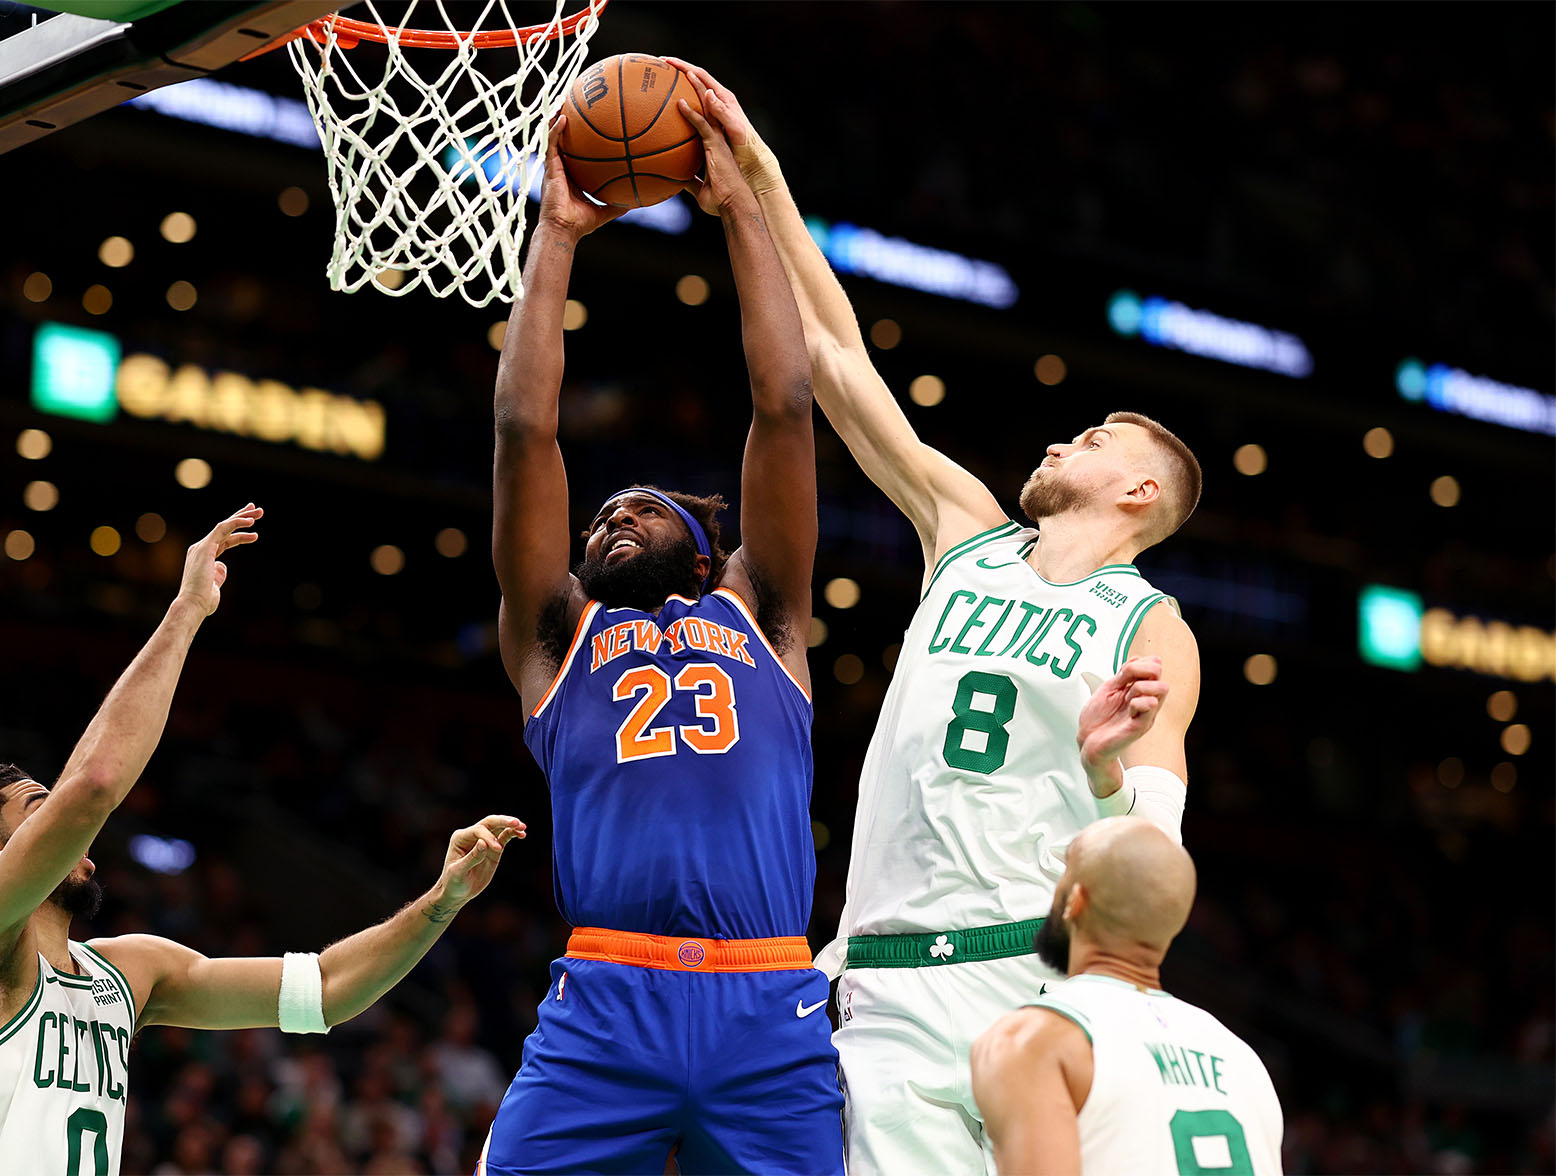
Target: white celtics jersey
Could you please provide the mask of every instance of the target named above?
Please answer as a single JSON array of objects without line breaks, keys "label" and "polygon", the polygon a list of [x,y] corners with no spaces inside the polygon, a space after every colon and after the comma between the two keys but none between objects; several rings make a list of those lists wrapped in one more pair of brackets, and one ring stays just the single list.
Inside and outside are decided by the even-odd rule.
[{"label": "white celtics jersey", "polygon": [[1180,1172],[1275,1176],[1281,1172],[1282,1113],[1277,1094],[1261,1060],[1250,1047],[1206,1011],[1157,990],[1144,990],[1112,977],[1084,973],[1052,986],[1033,1005],[1055,1011],[1080,1025],[1092,1042],[1094,1079],[1078,1120],[1083,1174],[1131,1173],[1135,1176],[1179,1176]]},{"label": "white celtics jersey", "polygon": [[1164,599],[1131,565],[1106,566],[1071,584],[1048,583],[1023,557],[1036,543],[1037,531],[1010,522],[965,541],[942,556],[910,624],[862,771],[841,936],[973,928],[1045,917],[1070,839],[1101,815],[1086,779],[1076,742],[1079,712],[1092,692],[1084,675],[1105,679],[1117,672],[1146,613]]},{"label": "white celtics jersey", "polygon": [[68,949],[83,976],[57,971],[40,954],[38,983],[24,1007],[0,1029],[0,1171],[7,1176],[118,1176],[125,1114],[130,1042],[134,1033],[134,1005],[129,986],[120,972],[90,947],[72,940]]}]

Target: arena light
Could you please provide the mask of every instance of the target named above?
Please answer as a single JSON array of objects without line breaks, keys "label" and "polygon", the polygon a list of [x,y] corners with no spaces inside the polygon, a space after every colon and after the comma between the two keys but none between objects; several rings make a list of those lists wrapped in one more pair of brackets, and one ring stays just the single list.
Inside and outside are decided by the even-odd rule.
[{"label": "arena light", "polygon": [[1109,300],[1106,310],[1108,322],[1117,334],[1140,337],[1146,343],[1245,367],[1264,370],[1296,378],[1306,378],[1313,370],[1313,359],[1306,345],[1294,334],[1222,316],[1158,296],[1143,297],[1130,290],[1117,291]]},{"label": "arena light", "polygon": [[299,99],[273,95],[257,89],[206,78],[198,78],[149,91],[129,100],[125,105],[153,111],[162,115],[251,136],[315,150],[320,148],[319,136],[306,103]]},{"label": "arena light", "polygon": [[1421,663],[1421,621],[1423,613],[1421,597],[1413,592],[1371,584],[1360,593],[1358,616],[1359,651],[1363,660],[1373,665],[1405,671],[1416,671]]},{"label": "arena light", "polygon": [[893,285],[1002,309],[1012,306],[1019,298],[1019,290],[1007,271],[998,264],[880,234],[875,230],[846,223],[831,224],[819,218],[809,217],[804,221],[813,239],[837,272],[862,276]]},{"label": "arena light", "polygon": [[166,875],[177,875],[188,869],[196,860],[196,850],[190,842],[177,838],[167,838],[142,834],[130,837],[127,847],[132,858],[145,868]]},{"label": "arena light", "polygon": [[272,443],[294,443],[305,449],[334,452],[370,461],[380,458],[386,442],[385,412],[377,401],[356,399],[315,388],[295,389],[275,379],[256,379],[231,371],[210,372],[192,363],[173,367],[157,356],[132,353],[119,364],[115,386],[118,404],[133,416],[186,423],[202,429],[230,433]]},{"label": "arena light", "polygon": [[1398,365],[1395,376],[1396,391],[1407,401],[1423,403],[1436,410],[1534,433],[1556,435],[1556,396],[1545,395],[1529,388],[1507,384],[1440,363],[1428,365],[1417,359],[1407,358]]},{"label": "arena light", "polygon": [[103,423],[111,421],[117,413],[118,404],[114,394],[114,374],[119,364],[121,344],[112,334],[55,323],[45,323],[38,328],[34,338],[31,400],[34,408],[46,413]]}]

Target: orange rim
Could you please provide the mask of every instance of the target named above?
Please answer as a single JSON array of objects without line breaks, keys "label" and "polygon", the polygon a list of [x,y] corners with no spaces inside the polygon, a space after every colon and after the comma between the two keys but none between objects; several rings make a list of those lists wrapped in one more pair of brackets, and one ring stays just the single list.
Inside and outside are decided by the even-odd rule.
[{"label": "orange rim", "polygon": [[530,42],[555,39],[575,32],[579,24],[592,15],[597,16],[608,4],[609,0],[592,0],[591,4],[557,22],[512,29],[464,32],[394,28],[336,15],[321,18],[303,26],[241,59],[246,61],[272,51],[304,36],[320,44],[326,43],[333,25],[337,48],[354,49],[363,39],[386,44],[393,36],[401,45],[418,48],[456,49],[468,41],[477,49],[511,47]]}]

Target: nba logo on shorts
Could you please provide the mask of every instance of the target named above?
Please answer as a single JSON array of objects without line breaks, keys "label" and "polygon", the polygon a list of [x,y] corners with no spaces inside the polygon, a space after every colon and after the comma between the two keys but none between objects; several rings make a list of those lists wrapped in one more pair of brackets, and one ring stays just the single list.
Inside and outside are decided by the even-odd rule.
[{"label": "nba logo on shorts", "polygon": [[564,997],[568,972],[564,971],[559,980],[557,988],[557,994],[555,998],[557,1002],[561,1002]]},{"label": "nba logo on shorts", "polygon": [[696,968],[702,963],[705,957],[705,950],[702,945],[694,941],[685,941],[678,949],[678,957],[683,966],[689,968]]}]

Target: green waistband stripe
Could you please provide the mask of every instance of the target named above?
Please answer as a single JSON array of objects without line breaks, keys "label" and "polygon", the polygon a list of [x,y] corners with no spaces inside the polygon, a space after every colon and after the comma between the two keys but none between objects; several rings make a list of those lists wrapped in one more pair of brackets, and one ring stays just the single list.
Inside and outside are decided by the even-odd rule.
[{"label": "green waistband stripe", "polygon": [[924,593],[926,598],[929,589],[945,570],[951,562],[977,548],[997,539],[1015,534],[1021,529],[1019,524],[1013,521],[1008,521],[999,526],[973,536],[947,551],[937,564]]},{"label": "green waistband stripe", "polygon": [[850,936],[845,967],[905,968],[985,961],[1016,956],[1033,954],[1033,939],[1044,918],[963,930],[889,935]]}]

